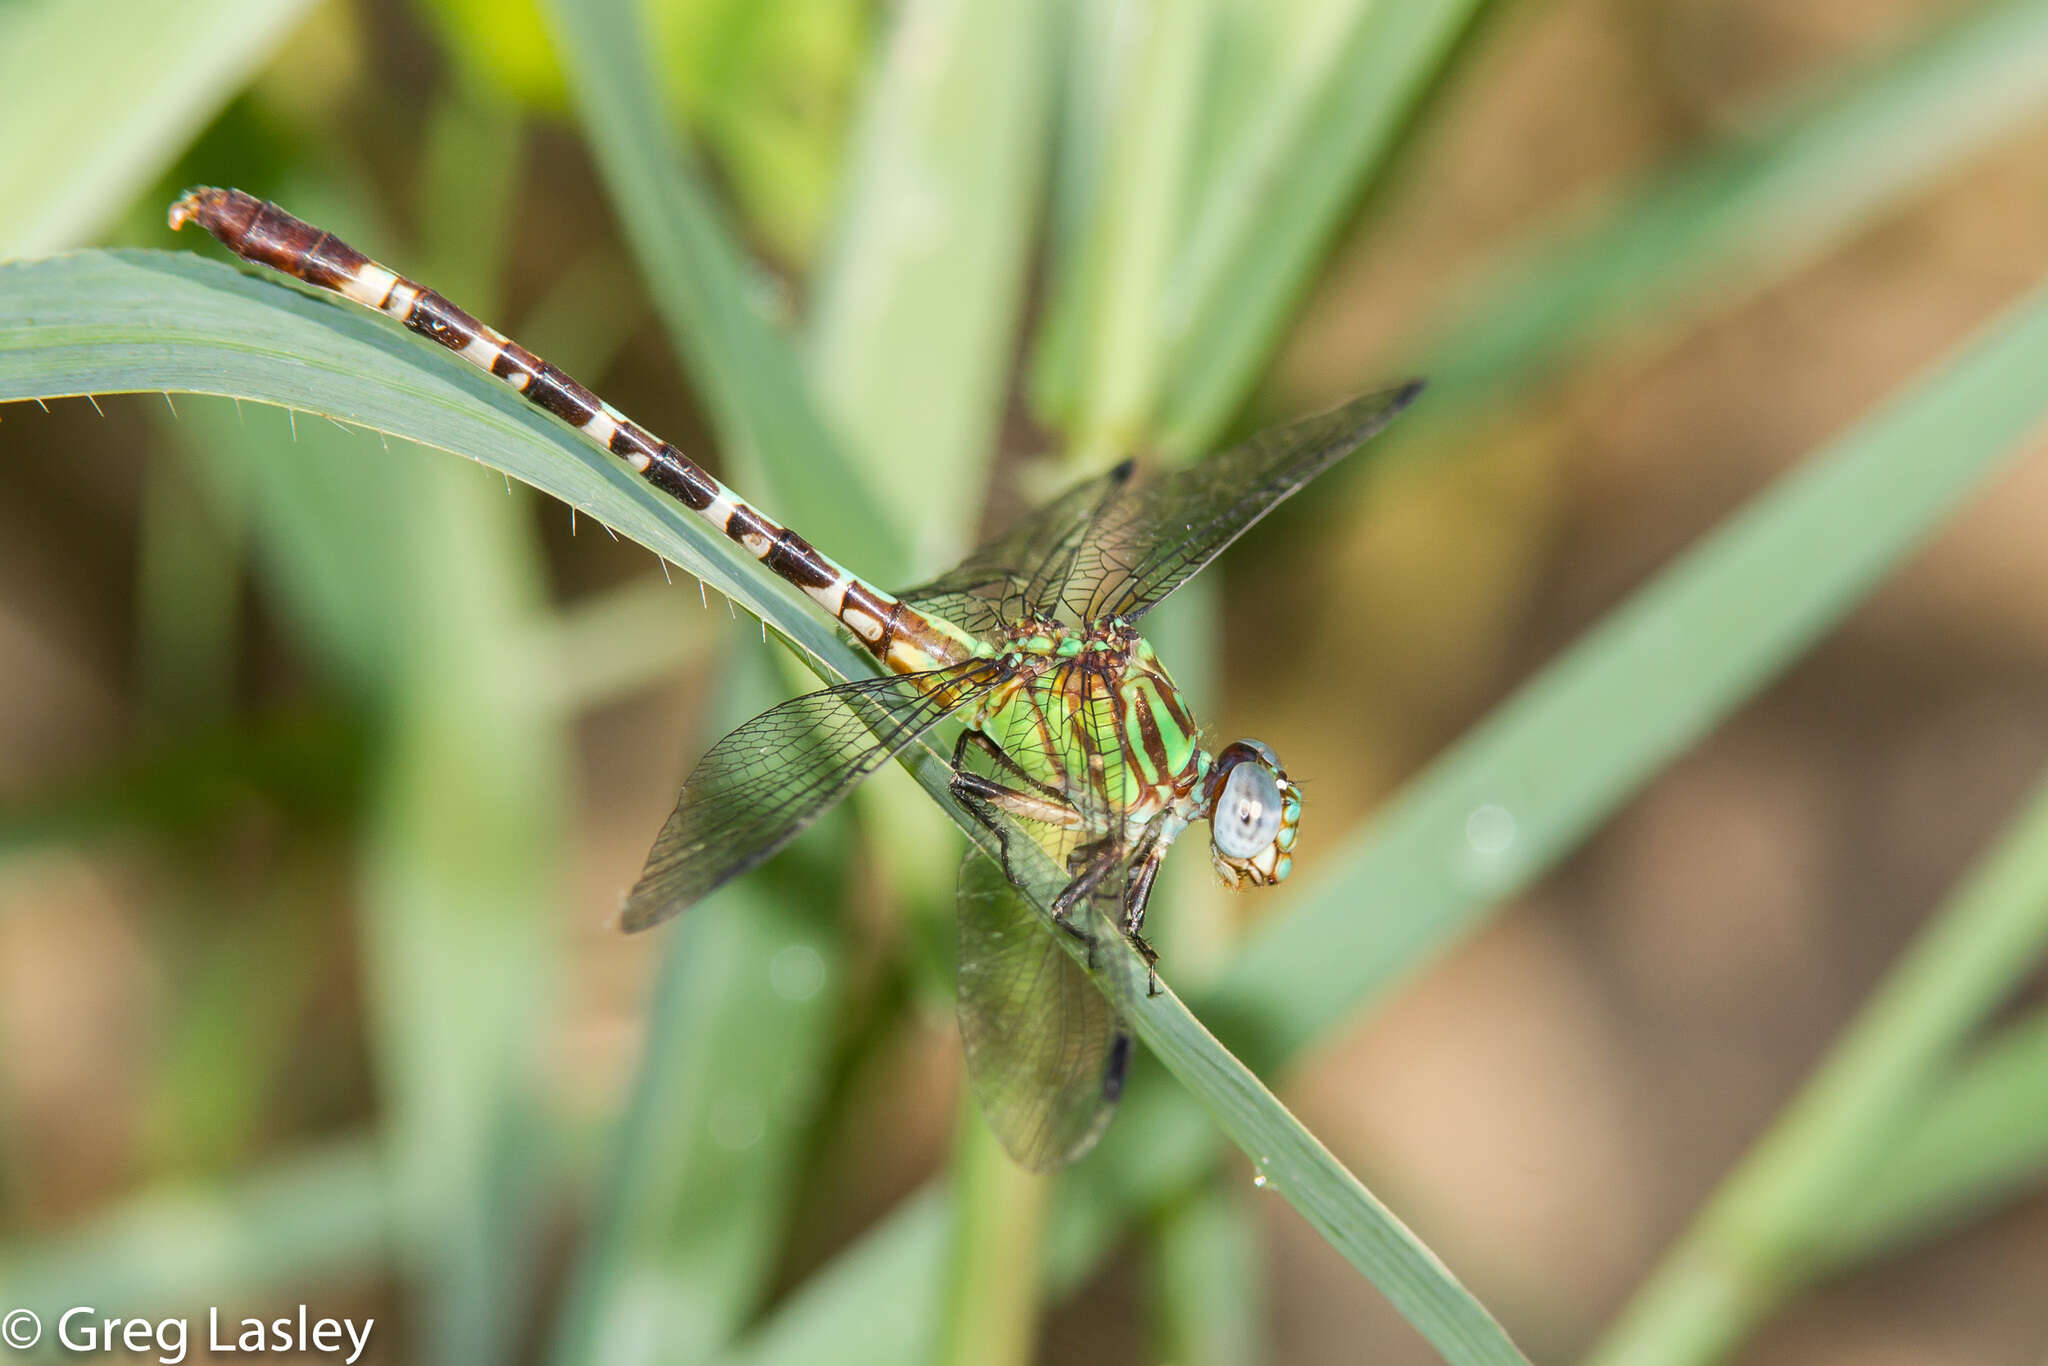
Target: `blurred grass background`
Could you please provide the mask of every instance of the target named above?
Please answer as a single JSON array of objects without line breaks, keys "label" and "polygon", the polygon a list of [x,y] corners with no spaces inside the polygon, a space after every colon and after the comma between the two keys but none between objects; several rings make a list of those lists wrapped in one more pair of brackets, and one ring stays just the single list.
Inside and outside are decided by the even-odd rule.
[{"label": "blurred grass background", "polygon": [[[1217,732],[1260,734],[1312,785],[1302,876],[1279,894],[1225,902],[1184,854],[1156,920],[1175,986],[1433,1246],[1535,1359],[2039,1362],[2048,1351],[2043,927],[2048,836],[2029,795],[2047,758],[2042,281],[2048,254],[2048,4],[1839,0],[1795,10],[1744,1],[1015,5],[669,0],[654,5],[20,3],[0,17],[1,257],[100,243],[168,247],[162,207],[188,182],[238,183],[334,229],[511,330],[873,578],[902,581],[942,565],[1002,513],[1127,448],[1169,459],[1414,370],[1436,386],[1375,476],[1348,469],[1256,533],[1161,617],[1158,640]],[[211,1303],[378,1316],[377,1360],[1432,1360],[1430,1348],[1145,1065],[1105,1148],[1048,1195],[999,1166],[962,1112],[945,978],[953,836],[893,773],[789,855],[654,940],[604,927],[698,747],[798,679],[684,578],[493,474],[305,414],[194,397],[0,408],[0,1093],[0,1302],[166,1312]],[[2030,292],[2035,299],[1962,360],[1955,349]]]}]

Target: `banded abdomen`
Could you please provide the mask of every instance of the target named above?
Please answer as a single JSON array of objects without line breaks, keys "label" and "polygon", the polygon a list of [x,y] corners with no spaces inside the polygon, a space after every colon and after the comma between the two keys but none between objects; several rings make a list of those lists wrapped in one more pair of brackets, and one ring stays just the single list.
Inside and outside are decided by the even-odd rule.
[{"label": "banded abdomen", "polygon": [[848,572],[801,537],[747,504],[679,450],[632,422],[563,371],[482,323],[433,291],[384,267],[328,233],[236,189],[199,188],[186,192],[169,211],[173,229],[195,220],[233,253],[392,317],[491,374],[634,469],[649,483],[698,514],[841,622],[864,647],[894,673],[923,672],[973,655],[975,641],[949,624],[929,617]]}]

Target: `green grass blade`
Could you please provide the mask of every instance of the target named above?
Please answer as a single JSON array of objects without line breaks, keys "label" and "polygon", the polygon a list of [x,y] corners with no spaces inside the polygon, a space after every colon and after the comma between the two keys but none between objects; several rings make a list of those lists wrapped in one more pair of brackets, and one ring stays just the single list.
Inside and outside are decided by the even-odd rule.
[{"label": "green grass blade", "polygon": [[2017,1191],[2048,1181],[2048,1011],[2038,1010],[2023,1023],[2008,1027],[1932,1090],[1863,1183],[1857,1198],[1827,1221],[1817,1258],[1830,1267],[1846,1267],[1886,1253],[1903,1243],[1946,1231]]},{"label": "green grass blade", "polygon": [[674,0],[646,7],[658,72],[665,90],[715,163],[720,188],[749,226],[783,261],[808,262],[814,257],[830,211],[858,84],[882,18],[872,6],[831,3],[762,3],[758,0]]},{"label": "green grass blade", "polygon": [[[1894,407],[1850,433],[1644,591],[1457,745],[1352,842],[1298,910],[1248,942],[1202,1010],[1266,1066],[1284,1063],[1466,930],[1515,889],[1553,864],[1635,789],[1833,621],[1916,544],[1958,498],[1979,482],[2048,402],[2037,376],[2048,371],[2048,302],[2036,297]],[[1083,1184],[1054,1225],[1055,1289],[1103,1256],[1130,1219],[1212,1171],[1214,1150],[1184,1104],[1139,1085],[1093,1161],[1069,1179]],[[1479,861],[1466,833],[1471,814],[1492,803],[1515,815],[1515,841],[1504,860]],[[1756,625],[1741,654],[1728,656],[1726,622]],[[1618,715],[1635,719],[1624,733],[1613,724]]]},{"label": "green grass blade", "polygon": [[367,1139],[304,1151],[229,1183],[152,1191],[63,1235],[0,1246],[0,1301],[39,1313],[47,1329],[64,1310],[78,1305],[123,1306],[111,1312],[127,1315],[203,1315],[206,1306],[268,1303],[273,1296],[302,1292],[307,1285],[364,1284],[389,1271],[398,1217],[377,1146]]},{"label": "green grass blade", "polygon": [[[1263,1188],[1286,1198],[1331,1246],[1362,1273],[1449,1362],[1524,1362],[1508,1336],[1441,1261],[1315,1139],[1248,1068],[1219,1043],[1169,994],[1134,1015],[1138,1035],[1255,1165]],[[1112,967],[1126,972],[1125,992],[1143,992],[1143,971],[1128,954]]]},{"label": "green grass blade", "polygon": [[[452,356],[360,311],[190,254],[89,250],[50,260],[0,266],[0,400],[104,393],[169,391],[218,394],[291,408],[302,433],[321,416],[454,452],[527,482],[660,553],[747,607],[821,659],[854,668],[859,658],[736,547],[685,510],[657,498],[615,459],[592,449],[505,387]],[[360,625],[350,639],[375,639],[374,626]],[[391,556],[370,556],[388,568]]]},{"label": "green grass blade", "polygon": [[[604,1177],[593,1228],[583,1244],[558,1325],[552,1360],[622,1366],[641,1361],[697,1360],[723,1347],[766,1292],[780,1246],[786,1205],[796,1195],[818,1077],[826,1062],[837,1012],[840,955],[836,916],[847,858],[844,823],[830,818],[804,842],[749,879],[721,891],[647,946],[662,948],[662,970],[650,1015],[646,1048]],[[771,693],[765,660],[742,653],[738,696],[720,711],[730,720],[760,710]]]},{"label": "green grass blade", "polygon": [[658,307],[709,408],[725,457],[774,493],[774,511],[828,553],[844,559],[858,555],[862,574],[884,582],[898,581],[910,567],[876,491],[844,456],[819,413],[792,348],[766,315],[773,286],[745,256],[708,192],[691,172],[674,137],[647,59],[648,40],[635,7],[623,0],[576,4],[548,0],[543,6],[596,162],[613,199],[620,225],[640,262]]},{"label": "green grass blade", "polygon": [[1071,366],[1080,369],[1078,381],[1042,380],[1040,388],[1074,388],[1079,408],[1066,426],[1078,460],[1088,467],[1101,466],[1143,443],[1162,379],[1164,351],[1157,333],[1159,301],[1182,223],[1201,124],[1203,84],[1217,28],[1218,0],[1195,0],[1180,4],[1141,3],[1133,17],[1130,79],[1109,110],[1109,123],[1100,133],[1108,143],[1102,178],[1092,193],[1092,222],[1075,260],[1066,264],[1050,308],[1045,335],[1059,340],[1078,337]]},{"label": "green grass blade", "polygon": [[1159,403],[1157,429],[1165,446],[1184,455],[1207,449],[1266,365],[1296,303],[1366,184],[1385,163],[1417,102],[1436,79],[1484,0],[1415,0],[1394,4],[1338,2],[1317,6],[1312,22],[1303,25],[1255,118],[1234,131],[1205,184],[1194,222],[1176,256],[1152,326],[1170,384]]},{"label": "green grass blade", "polygon": [[[362,904],[371,1029],[396,1189],[400,1190],[405,1266],[422,1301],[423,1359],[487,1363],[508,1357],[521,1329],[502,1309],[525,1298],[537,1270],[541,1174],[553,1138],[535,1079],[558,995],[566,750],[552,699],[538,676],[522,668],[546,594],[523,507],[498,479],[308,420],[292,446],[275,414],[257,413],[246,426],[220,422],[214,435],[255,493],[252,508],[286,621],[346,604],[345,636],[329,638],[385,721],[366,824]],[[504,129],[440,109],[430,123],[428,181],[442,201],[426,218],[431,224],[499,223],[516,164]],[[492,234],[428,243],[415,268],[488,313],[491,266],[502,255]],[[368,238],[341,202],[320,216],[359,241]],[[296,592],[315,579],[292,568],[320,566],[327,580],[301,603]],[[308,200],[343,199],[314,184],[302,187]]]},{"label": "green grass blade", "polygon": [[868,89],[867,104],[845,173],[846,194],[829,257],[815,284],[807,351],[815,390],[888,510],[898,541],[914,548],[918,567],[941,566],[959,557],[997,438],[1047,156],[1056,15],[1047,0],[988,6],[959,0],[915,0],[898,8]]},{"label": "green grass blade", "polygon": [[[503,637],[504,616],[487,610],[435,615],[451,630],[444,649],[420,651],[423,674],[401,698],[367,847],[365,949],[372,979],[380,1088],[388,1099],[394,1180],[402,1198],[409,1266],[425,1299],[423,1360],[481,1364],[512,1358],[523,1326],[505,1308],[525,1301],[535,1285],[542,1180],[553,1138],[540,1085],[543,1044],[560,998],[560,925],[566,756],[546,708],[483,633]],[[504,541],[526,534],[513,501],[458,466],[428,462],[452,489],[436,490],[422,479],[399,487],[428,493],[415,506],[435,511],[447,557],[432,567],[456,574],[481,570],[518,590],[538,587],[532,576],[492,573],[508,568]],[[478,608],[479,593],[456,596],[449,607]],[[486,506],[501,511],[497,527],[484,519]]]},{"label": "green grass blade", "polygon": [[18,0],[0,12],[0,148],[0,259],[44,254],[89,241],[206,126],[310,8],[310,0],[198,0],[170,5],[157,0]]},{"label": "green grass blade", "polygon": [[[696,908],[671,934],[650,1019],[648,1048],[605,1180],[596,1224],[582,1250],[552,1352],[556,1363],[622,1363],[698,1358],[723,1346],[760,1297],[779,1248],[782,1206],[793,1194],[815,1071],[828,1041],[832,992],[818,988],[837,958],[830,927],[803,908],[829,905],[810,882],[801,898],[742,885]],[[768,871],[769,889],[789,882]]]},{"label": "green grass blade", "polygon": [[1152,1359],[1194,1366],[1251,1366],[1261,1360],[1267,1309],[1260,1250],[1265,1235],[1243,1195],[1213,1185],[1168,1212],[1153,1237],[1152,1274],[1156,1336]]},{"label": "green grass blade", "polygon": [[851,1249],[806,1281],[762,1328],[717,1360],[717,1366],[812,1366],[825,1361],[837,1366],[900,1366],[903,1362],[928,1360],[935,1345],[932,1327],[939,1322],[949,1232],[946,1193],[936,1185],[904,1201]]},{"label": "green grass blade", "polygon": [[[735,566],[716,534],[527,409],[518,397],[449,356],[382,331],[377,322],[211,265],[148,253],[84,253],[73,257],[0,269],[0,398],[165,389],[234,394],[321,411],[461,452],[571,499],[663,554],[732,586],[734,596],[813,654],[820,670],[853,672],[863,666],[846,643],[772,585],[758,565]],[[1139,1034],[1274,1179],[1277,1187],[1455,1361],[1519,1361],[1519,1355],[1487,1313],[1168,992],[1136,1011]],[[935,749],[918,749],[909,756],[917,780],[972,839],[987,836],[949,797],[947,764]],[[1133,955],[1098,954],[1118,1000],[1133,1000],[1132,976],[1143,977]]]},{"label": "green grass blade", "polygon": [[1140,48],[1131,39],[1146,0],[1102,0],[1098,3],[1070,4],[1059,42],[1060,87],[1055,112],[1054,156],[1049,177],[1045,301],[1033,335],[1026,381],[1030,409],[1042,425],[1062,430],[1075,428],[1085,381],[1086,297],[1080,283],[1098,230],[1099,206],[1107,177],[1106,168],[1123,89],[1132,79]]},{"label": "green grass blade", "polygon": [[1720,1359],[1774,1306],[1807,1282],[1820,1268],[1813,1249],[1825,1243],[1838,1214],[1860,1203],[1886,1148],[1906,1128],[1943,1064],[2048,949],[2048,784],[2042,785],[2017,821],[1912,946],[1816,1074],[1674,1247],[1588,1360],[1604,1366],[1681,1366]]},{"label": "green grass blade", "polygon": [[1293,913],[1244,944],[1211,1004],[1223,1019],[1248,1025],[1263,1060],[1289,1057],[1480,921],[1491,908],[1546,870],[1632,792],[1834,624],[1986,478],[2048,409],[2048,294],[2037,294],[1984,332],[1968,349],[1812,458],[1620,608],[1482,723],[1352,840]]},{"label": "green grass blade", "polygon": [[1931,1092],[1865,1182],[1859,1197],[1829,1220],[1817,1258],[1831,1269],[1866,1262],[1901,1245],[1953,1229],[2007,1196],[2048,1181],[2048,1013],[2038,1009],[2026,1022],[2006,1028]]},{"label": "green grass blade", "polygon": [[1648,320],[1667,332],[1704,308],[1724,309],[1774,279],[1788,275],[2000,136],[2048,109],[2048,0],[1989,0],[1897,45],[1889,58],[1852,73],[1831,75],[1782,104],[1751,136],[1719,145],[1625,195],[1614,215],[1526,251],[1475,286],[1460,321],[1425,349],[1434,402],[1443,412],[1462,413],[1533,377],[1594,340]]},{"label": "green grass blade", "polygon": [[1025,1366],[1033,1360],[1040,1291],[1039,1239],[1053,1183],[1046,1175],[1022,1169],[1008,1157],[981,1116],[972,1095],[964,1090],[957,1103],[961,1117],[955,1128],[950,1183],[952,1229],[940,1273],[946,1289],[938,1316],[938,1347],[930,1359],[940,1366]]},{"label": "green grass blade", "polygon": [[[863,112],[848,154],[832,245],[814,284],[806,357],[814,390],[890,519],[889,531],[921,574],[955,561],[971,535],[999,438],[1019,313],[1032,260],[1047,153],[1057,13],[1055,0],[989,5],[956,0],[916,0],[895,8],[867,75]],[[940,820],[903,782],[886,780],[866,786],[857,798],[870,846],[900,906],[950,916],[953,864],[928,858]]]}]

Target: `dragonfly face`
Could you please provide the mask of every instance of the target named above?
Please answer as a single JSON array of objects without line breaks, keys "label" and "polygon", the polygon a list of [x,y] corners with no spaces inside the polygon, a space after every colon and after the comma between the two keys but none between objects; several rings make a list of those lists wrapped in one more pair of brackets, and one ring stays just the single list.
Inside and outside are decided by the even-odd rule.
[{"label": "dragonfly face", "polygon": [[1272,749],[1257,740],[1239,740],[1222,750],[1211,773],[1207,814],[1211,824],[1212,862],[1221,880],[1231,889],[1268,885],[1285,879],[1290,871],[1301,811],[1300,789],[1289,782]]}]

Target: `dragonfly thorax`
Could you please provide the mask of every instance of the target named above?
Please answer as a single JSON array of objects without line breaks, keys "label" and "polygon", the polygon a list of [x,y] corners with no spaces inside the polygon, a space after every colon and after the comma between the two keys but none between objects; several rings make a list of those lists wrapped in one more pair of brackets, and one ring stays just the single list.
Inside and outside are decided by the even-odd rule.
[{"label": "dragonfly thorax", "polygon": [[1060,794],[1070,812],[1058,823],[1085,834],[1134,837],[1162,816],[1183,809],[1199,788],[1209,765],[1186,702],[1150,646],[1126,620],[1111,617],[1079,627],[1035,617],[1008,627],[994,652],[1009,676],[988,694],[969,721],[1007,753],[1033,782]]}]

